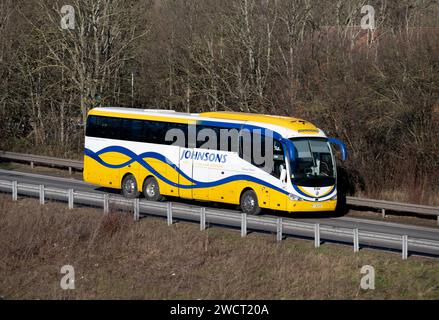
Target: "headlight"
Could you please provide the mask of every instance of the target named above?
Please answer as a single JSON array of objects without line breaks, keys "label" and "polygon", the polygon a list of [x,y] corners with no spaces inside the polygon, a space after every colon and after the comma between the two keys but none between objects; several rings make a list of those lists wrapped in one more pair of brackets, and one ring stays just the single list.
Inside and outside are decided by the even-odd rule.
[{"label": "headlight", "polygon": [[292,201],[303,201],[303,199],[293,194],[289,194],[289,199]]}]

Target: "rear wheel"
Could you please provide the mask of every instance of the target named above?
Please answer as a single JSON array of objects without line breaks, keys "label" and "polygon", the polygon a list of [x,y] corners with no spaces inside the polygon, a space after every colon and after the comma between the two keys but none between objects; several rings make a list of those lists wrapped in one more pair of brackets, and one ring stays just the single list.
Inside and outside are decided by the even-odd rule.
[{"label": "rear wheel", "polygon": [[146,180],[143,187],[143,193],[145,197],[148,201],[157,201],[161,200],[162,197],[160,193],[159,186],[157,181],[154,177],[150,177],[146,179]]},{"label": "rear wheel", "polygon": [[137,184],[135,177],[132,174],[128,174],[130,175],[125,176],[122,182],[122,193],[124,197],[131,199],[137,198],[139,195]]},{"label": "rear wheel", "polygon": [[258,201],[256,193],[252,190],[247,190],[242,194],[240,202],[240,206],[242,211],[247,214],[252,215],[258,215],[261,213],[261,209],[258,204]]}]

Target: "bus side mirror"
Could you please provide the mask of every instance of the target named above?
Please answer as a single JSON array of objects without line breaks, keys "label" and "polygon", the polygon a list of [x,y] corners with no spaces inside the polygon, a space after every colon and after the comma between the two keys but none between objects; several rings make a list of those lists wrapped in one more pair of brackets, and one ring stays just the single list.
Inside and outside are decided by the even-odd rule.
[{"label": "bus side mirror", "polygon": [[342,157],[342,161],[346,161],[347,159],[347,150],[346,146],[342,141],[335,138],[329,138],[328,140],[330,143],[338,145],[340,149]]},{"label": "bus side mirror", "polygon": [[287,175],[287,171],[282,164],[280,167],[280,178],[281,182],[286,183],[287,181],[286,182]]}]

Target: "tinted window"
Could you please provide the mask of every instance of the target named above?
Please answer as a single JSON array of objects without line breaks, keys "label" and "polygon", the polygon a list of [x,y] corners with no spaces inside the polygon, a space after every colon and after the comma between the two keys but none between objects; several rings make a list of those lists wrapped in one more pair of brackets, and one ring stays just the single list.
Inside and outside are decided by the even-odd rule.
[{"label": "tinted window", "polygon": [[87,136],[102,138],[119,139],[122,121],[122,119],[116,118],[104,117],[90,116],[88,119],[86,133]]},{"label": "tinted window", "polygon": [[281,175],[281,170],[282,166],[285,170],[286,168],[284,153],[284,149],[283,146],[281,142],[277,140],[274,140],[273,149],[273,168],[271,174],[279,179]]},{"label": "tinted window", "polygon": [[[279,140],[273,139],[273,137],[264,135],[253,131],[251,135],[244,135],[240,137],[240,148],[239,153],[240,157],[249,162],[253,165],[262,169],[274,176],[280,179],[281,168],[286,168],[284,153],[284,148],[282,144]],[[272,152],[266,152],[266,147],[272,148]]]},{"label": "tinted window", "polygon": [[152,124],[155,129],[155,138],[157,142],[152,143],[156,143],[168,145],[177,145],[181,147],[188,147],[188,124],[172,123],[165,123],[155,122],[155,124]]},{"label": "tinted window", "polygon": [[213,150],[217,150],[231,152],[238,152],[238,145],[239,131],[236,129],[231,129],[213,126],[207,126],[197,125],[196,129],[196,135],[197,139],[196,148],[201,148]]},{"label": "tinted window", "polygon": [[86,131],[86,136],[95,137],[97,136],[97,131],[96,133],[97,127],[97,117],[93,116],[89,116],[87,120]]},{"label": "tinted window", "polygon": [[145,142],[157,144],[165,144],[166,127],[166,123],[162,122],[149,121],[145,121],[145,129],[146,127],[145,134]]},{"label": "tinted window", "polygon": [[239,130],[234,128],[230,129],[226,128],[218,128],[218,135],[220,139],[220,150],[223,151],[234,152],[238,152],[239,146],[238,148],[239,140]]},{"label": "tinted window", "polygon": [[257,132],[251,132],[251,134],[247,134],[241,135],[240,140],[240,146],[239,153],[240,157],[249,162],[253,165],[259,167],[263,167],[266,165],[265,160],[266,155],[265,146],[273,146],[273,141],[269,141],[268,139],[272,139],[272,137],[269,137]]},{"label": "tinted window", "polygon": [[219,128],[210,126],[205,126],[197,125],[196,130],[196,148],[201,148],[213,150],[219,150],[219,137],[220,133]]},{"label": "tinted window", "polygon": [[103,131],[105,136],[111,139],[120,139],[122,120],[123,119],[117,118],[105,118],[107,119],[103,119],[102,125]]},{"label": "tinted window", "polygon": [[[142,120],[134,119],[125,119],[113,117],[93,116],[89,116],[87,121],[86,136],[90,137],[103,138],[159,144],[171,145],[177,142],[180,146],[184,147],[187,146],[187,137],[188,125],[184,124]],[[180,139],[175,138],[168,141],[166,139],[167,132],[173,129],[178,129],[180,134]]]},{"label": "tinted window", "polygon": [[144,132],[144,121],[140,120],[130,119],[122,119],[122,123],[120,137],[121,140],[126,140],[140,142],[145,142],[145,139],[146,135]]}]

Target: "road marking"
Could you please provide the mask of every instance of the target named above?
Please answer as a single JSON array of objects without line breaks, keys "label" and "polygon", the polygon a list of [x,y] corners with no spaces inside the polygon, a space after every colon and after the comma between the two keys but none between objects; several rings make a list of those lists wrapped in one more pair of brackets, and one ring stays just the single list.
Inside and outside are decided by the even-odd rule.
[{"label": "road marking", "polygon": [[[439,229],[396,223],[365,219],[358,218],[340,217],[335,218],[323,219],[314,219],[322,223],[330,221],[337,222],[358,223],[363,224],[378,225],[384,227],[390,227],[403,229],[423,231],[435,233],[439,233]],[[15,176],[19,176],[31,178],[50,180],[58,182],[62,182],[73,183],[80,185],[87,186],[91,188],[99,188],[99,186],[90,184],[86,182],[72,178],[66,178],[30,173],[16,171],[0,169],[0,174]],[[209,209],[214,210],[237,213],[238,211],[224,209],[210,208]],[[289,217],[286,219],[293,221],[299,221],[308,222],[311,220],[296,219],[293,217]],[[12,177],[8,177],[8,179],[12,179]],[[178,204],[183,206],[186,204]],[[188,205],[191,207],[193,205]],[[327,224],[326,226],[331,226]],[[272,217],[276,217],[275,215]]]}]

